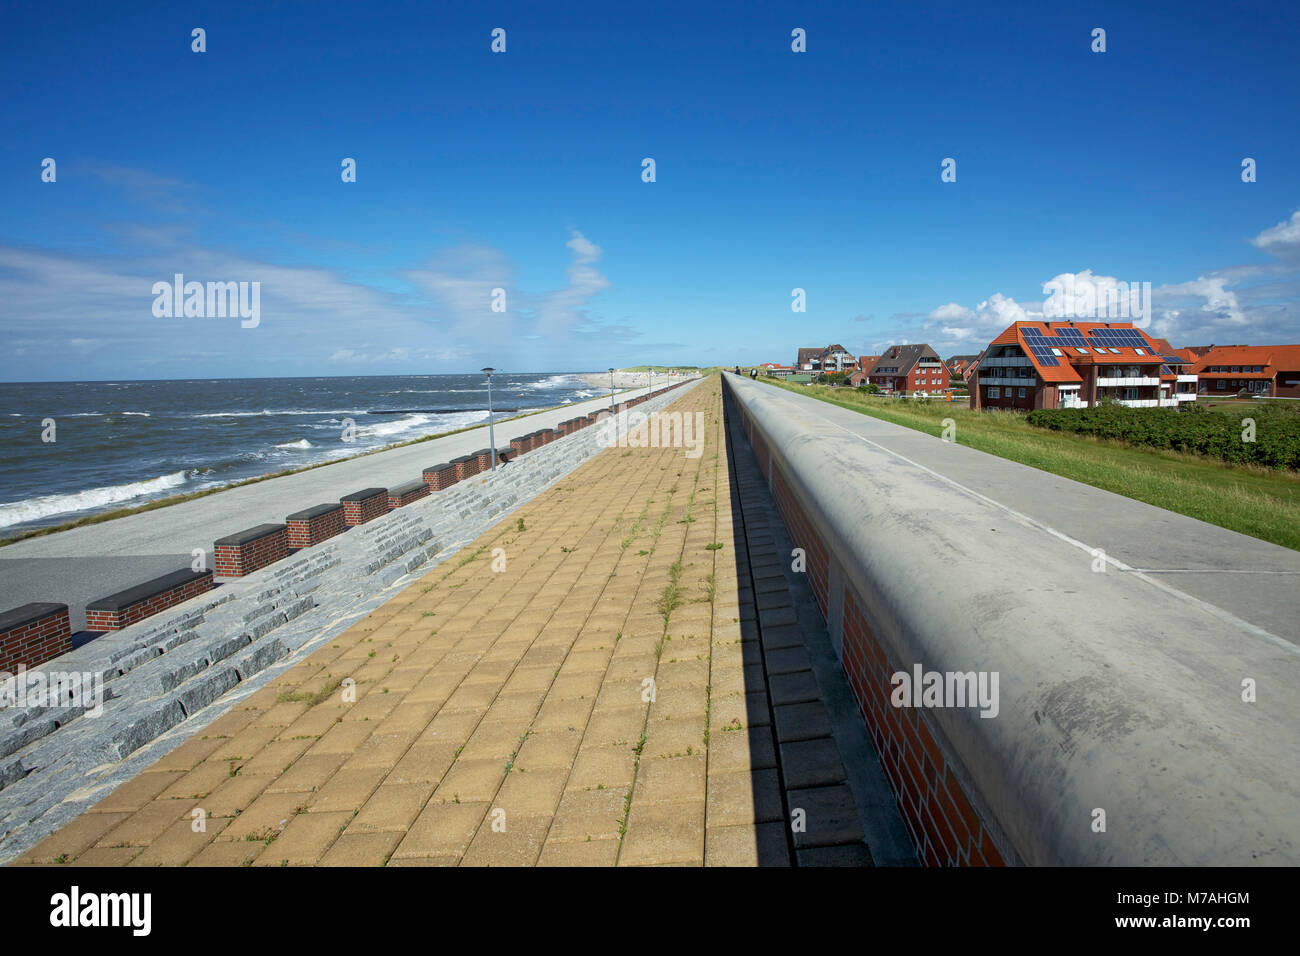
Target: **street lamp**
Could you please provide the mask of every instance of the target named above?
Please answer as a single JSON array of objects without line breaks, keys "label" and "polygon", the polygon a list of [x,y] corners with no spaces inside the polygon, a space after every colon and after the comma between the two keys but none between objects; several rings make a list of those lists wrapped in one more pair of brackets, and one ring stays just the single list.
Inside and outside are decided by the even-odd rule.
[{"label": "street lamp", "polygon": [[614,411],[614,368],[610,367],[608,371],[610,375],[610,410],[612,414]]},{"label": "street lamp", "polygon": [[489,439],[491,451],[491,461],[490,470],[495,471],[497,455],[495,443],[493,418],[494,418],[491,393],[491,381],[495,368],[487,367],[482,369],[487,378],[489,414]]},{"label": "street lamp", "polygon": [[648,372],[648,391],[647,398],[653,397],[653,370],[651,366]]}]

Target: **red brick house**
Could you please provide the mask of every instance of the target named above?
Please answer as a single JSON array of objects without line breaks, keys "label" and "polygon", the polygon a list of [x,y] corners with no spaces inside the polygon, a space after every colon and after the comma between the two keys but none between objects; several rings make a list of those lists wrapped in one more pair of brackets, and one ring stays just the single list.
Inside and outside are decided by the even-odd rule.
[{"label": "red brick house", "polygon": [[1178,394],[1179,373],[1174,370],[1186,368],[1187,357],[1161,351],[1161,344],[1127,322],[1015,322],[999,335],[981,356],[970,389],[970,407],[1027,410],[1042,408],[1088,407],[1108,398],[1132,407],[1176,407],[1182,401],[1195,400],[1195,392]]},{"label": "red brick house", "polygon": [[1289,398],[1300,398],[1300,345],[1252,346],[1235,345],[1231,346],[1213,346],[1198,357],[1192,369],[1199,378],[1199,390],[1201,395],[1233,395],[1241,391],[1264,397]]},{"label": "red brick house", "polygon": [[839,344],[833,344],[823,348],[800,348],[797,353],[796,370],[803,372],[852,372],[858,367],[855,358]]},{"label": "red brick house", "polygon": [[867,376],[868,380],[887,392],[907,393],[920,392],[932,393],[944,390],[949,387],[949,373],[938,355],[930,346],[923,344],[909,344],[889,347],[873,364]]},{"label": "red brick house", "polygon": [[969,366],[979,357],[975,355],[958,355],[948,358],[943,362],[949,373],[950,380],[964,379],[964,373]]}]

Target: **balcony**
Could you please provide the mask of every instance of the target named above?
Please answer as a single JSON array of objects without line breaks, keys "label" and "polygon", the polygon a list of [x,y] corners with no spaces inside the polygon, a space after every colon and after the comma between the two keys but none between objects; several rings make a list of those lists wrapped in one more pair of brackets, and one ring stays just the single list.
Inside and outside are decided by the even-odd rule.
[{"label": "balcony", "polygon": [[1176,378],[1177,382],[1182,383],[1190,383],[1194,384],[1198,382],[1199,376],[1195,374],[1179,374]]},{"label": "balcony", "polygon": [[1037,388],[1037,379],[1034,377],[1013,377],[989,376],[981,375],[979,379],[979,385],[1003,386],[1033,388]]},{"label": "balcony", "polygon": [[1099,377],[1096,383],[1098,387],[1157,387],[1161,384],[1159,377]]},{"label": "balcony", "polygon": [[1127,407],[1138,408],[1175,407],[1179,404],[1179,400],[1172,398],[1165,398],[1163,399],[1116,399],[1118,403]]}]

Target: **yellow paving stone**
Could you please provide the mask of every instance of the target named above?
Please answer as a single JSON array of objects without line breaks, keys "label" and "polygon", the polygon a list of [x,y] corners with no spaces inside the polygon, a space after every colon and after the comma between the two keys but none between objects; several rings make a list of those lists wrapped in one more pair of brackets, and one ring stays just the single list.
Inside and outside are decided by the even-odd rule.
[{"label": "yellow paving stone", "polygon": [[349,769],[345,767],[338,771],[318,790],[313,793],[308,812],[358,811],[387,776],[387,769],[379,767]]},{"label": "yellow paving stone", "polygon": [[455,755],[459,745],[450,742],[438,743],[424,743],[421,737],[401,758],[386,777],[387,783],[415,783],[434,784],[441,780],[455,759]]},{"label": "yellow paving stone", "polygon": [[22,861],[48,863],[72,861],[96,844],[102,836],[127,817],[129,813],[123,812],[109,813],[84,813],[59,830],[36,845],[21,857]]},{"label": "yellow paving stone", "polygon": [[295,815],[283,830],[258,857],[253,865],[258,866],[295,865],[315,865],[339,837],[351,818],[351,814],[344,812],[309,813]]},{"label": "yellow paving stone", "polygon": [[620,844],[617,839],[606,839],[571,843],[559,843],[547,841],[538,860],[538,866],[577,867],[612,867],[616,862]]},{"label": "yellow paving stone", "polygon": [[633,748],[633,744],[586,746],[580,748],[570,776],[570,786],[576,788],[621,788],[629,786],[633,779],[636,754]]},{"label": "yellow paving stone", "polygon": [[238,867],[250,865],[268,847],[262,842],[243,841],[214,841],[206,845],[203,849],[188,861],[187,866],[214,867]]},{"label": "yellow paving stone", "polygon": [[774,768],[776,764],[770,729],[763,727],[736,730],[720,730],[716,728],[711,732],[708,752],[710,773],[734,771],[745,771]]},{"label": "yellow paving stone", "polygon": [[632,807],[652,803],[703,803],[705,796],[705,756],[701,754],[697,756],[686,756],[666,758],[643,758],[638,769]]},{"label": "yellow paving stone", "polygon": [[187,741],[184,746],[179,746],[158,761],[149,769],[156,772],[169,771],[187,771],[194,768],[223,744],[223,737],[196,736]]},{"label": "yellow paving stone", "polygon": [[732,826],[706,829],[705,866],[743,867],[766,866],[789,867],[789,858],[783,822],[772,822],[749,826]]},{"label": "yellow paving stone", "polygon": [[349,832],[360,833],[391,831],[405,831],[416,818],[432,792],[432,787],[425,784],[412,784],[384,783],[373,793],[350,824]]},{"label": "yellow paving stone", "polygon": [[217,837],[229,823],[229,819],[207,817],[197,820],[192,815],[192,810],[169,827],[142,852],[131,861],[131,866],[177,866],[184,865]]},{"label": "yellow paving stone", "polygon": [[431,802],[425,807],[392,854],[392,861],[408,860],[415,858],[462,857],[479,826],[490,810],[488,803],[441,803]]},{"label": "yellow paving stone", "polygon": [[684,756],[702,753],[705,749],[704,740],[705,720],[703,715],[667,719],[656,717],[656,712],[653,708],[645,729],[646,741],[642,751],[643,758],[658,757]]},{"label": "yellow paving stone", "polygon": [[241,813],[259,797],[276,778],[272,776],[258,776],[238,773],[234,776],[230,776],[205,797],[200,799],[191,801],[194,805],[202,807],[210,817],[231,817]]},{"label": "yellow paving stone", "polygon": [[299,808],[308,805],[311,795],[292,792],[282,793],[264,793],[255,800],[218,835],[217,841],[229,840],[266,839],[281,832],[298,813]]},{"label": "yellow paving stone", "polygon": [[201,763],[194,769],[182,775],[158,795],[163,798],[176,799],[193,799],[205,797],[230,778],[229,763],[214,760]]},{"label": "yellow paving stone", "polygon": [[254,726],[242,730],[227,740],[211,754],[211,759],[244,761],[253,757],[268,743],[278,737],[278,728],[273,726]]},{"label": "yellow paving stone", "polygon": [[93,809],[97,812],[134,812],[144,807],[185,774],[181,771],[157,772],[151,769],[123,783],[95,804]]},{"label": "yellow paving stone", "polygon": [[601,790],[566,790],[556,811],[547,840],[559,843],[618,839],[623,818],[627,787]]},{"label": "yellow paving stone", "polygon": [[458,759],[448,771],[437,788],[437,799],[452,801],[458,798],[462,802],[478,802],[492,799],[505,776],[504,763],[498,759],[468,760]]},{"label": "yellow paving stone", "polygon": [[745,772],[709,773],[707,803],[709,827],[718,827],[780,821],[783,814],[778,776],[775,768]]},{"label": "yellow paving stone", "polygon": [[405,753],[418,737],[416,733],[393,733],[391,734],[373,734],[362,743],[345,762],[344,767],[348,769],[377,768],[391,768]]},{"label": "yellow paving stone", "polygon": [[489,813],[487,821],[479,828],[462,861],[461,866],[531,866],[536,864],[550,823],[550,816],[526,816],[507,812],[500,816],[503,829],[492,827],[493,814]]},{"label": "yellow paving stone", "polygon": [[507,776],[496,796],[494,804],[510,814],[532,815],[545,815],[549,821],[557,808],[568,777],[568,769],[541,769],[521,770],[517,769]]},{"label": "yellow paving stone", "polygon": [[617,864],[624,866],[661,865],[679,863],[702,865],[704,860],[704,802],[642,805],[638,807],[634,798]]},{"label": "yellow paving stone", "polygon": [[282,773],[300,756],[305,752],[314,741],[309,739],[273,740],[254,756],[240,764],[240,771],[252,775],[277,775]]},{"label": "yellow paving stone", "polygon": [[190,807],[184,800],[155,800],[129,815],[113,828],[105,832],[95,844],[100,847],[143,846],[154,840],[183,814],[188,814]]},{"label": "yellow paving stone", "polygon": [[202,736],[210,738],[226,738],[234,736],[257,719],[258,713],[237,708],[216,719],[203,730]]},{"label": "yellow paving stone", "polygon": [[582,741],[582,733],[580,729],[566,730],[543,730],[532,733],[521,745],[515,759],[515,765],[523,768],[528,772],[561,768],[568,770],[572,765]]},{"label": "yellow paving stone", "polygon": [[320,859],[319,865],[326,866],[359,867],[364,866],[383,866],[405,834],[395,831],[352,834],[346,830],[330,847]]},{"label": "yellow paving stone", "polygon": [[137,846],[125,847],[95,847],[88,850],[77,858],[76,865],[80,867],[122,867],[128,865],[133,858],[141,852],[141,848]]},{"label": "yellow paving stone", "polygon": [[300,792],[317,790],[322,787],[345,762],[347,755],[335,753],[307,754],[298,758],[266,787],[267,792]]}]

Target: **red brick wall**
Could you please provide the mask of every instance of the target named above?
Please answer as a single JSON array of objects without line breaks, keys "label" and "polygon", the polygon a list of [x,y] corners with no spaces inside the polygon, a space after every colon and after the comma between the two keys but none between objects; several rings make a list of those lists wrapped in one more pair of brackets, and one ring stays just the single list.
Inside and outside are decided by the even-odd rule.
[{"label": "red brick wall", "polygon": [[432,491],[441,490],[453,484],[457,481],[455,466],[447,466],[440,469],[429,468],[422,471],[422,478]]},{"label": "red brick wall", "polygon": [[288,556],[290,543],[287,528],[283,528],[242,544],[214,544],[216,574],[223,577],[237,577],[244,576]]},{"label": "red brick wall", "polygon": [[369,498],[358,501],[348,501],[342,502],[344,509],[344,518],[347,526],[354,526],[366,523],[387,513],[388,509],[388,499],[386,490]]},{"label": "red brick wall", "polygon": [[309,547],[322,542],[346,530],[343,507],[307,520],[288,519],[287,524],[288,545],[292,548]]},{"label": "red brick wall", "polygon": [[456,470],[455,472],[457,480],[462,480],[478,473],[478,462],[476,458],[471,458],[467,461],[456,462],[455,466]]},{"label": "red brick wall", "polygon": [[0,671],[14,673],[21,664],[30,669],[71,650],[69,610],[64,607],[36,620],[0,633]]},{"label": "red brick wall", "polygon": [[945,758],[924,709],[893,707],[891,675],[909,668],[890,664],[850,589],[844,589],[842,660],[851,688],[921,860],[930,865],[1004,865],[1004,861]]},{"label": "red brick wall", "polygon": [[399,496],[391,493],[388,496],[388,506],[390,510],[402,507],[429,495],[431,488],[426,482],[419,487]]},{"label": "red brick wall", "polygon": [[106,631],[120,629],[212,589],[214,585],[213,575],[210,570],[203,577],[195,579],[184,585],[167,590],[117,611],[105,610],[87,610],[87,630]]}]

